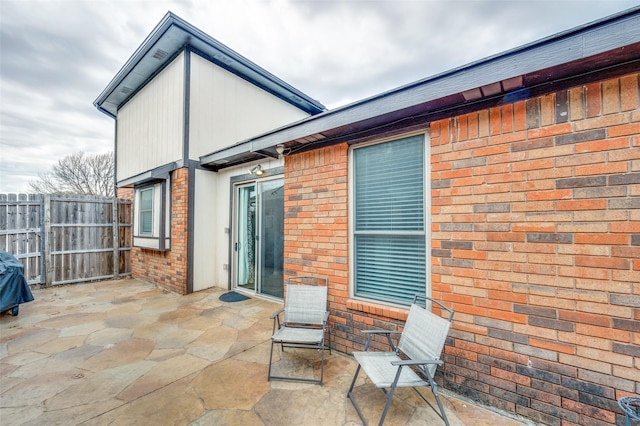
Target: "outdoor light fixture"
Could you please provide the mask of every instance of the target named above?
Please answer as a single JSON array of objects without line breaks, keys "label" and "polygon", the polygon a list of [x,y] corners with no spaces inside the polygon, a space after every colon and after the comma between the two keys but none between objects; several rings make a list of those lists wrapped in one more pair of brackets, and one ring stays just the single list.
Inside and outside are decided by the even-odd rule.
[{"label": "outdoor light fixture", "polygon": [[262,170],[261,165],[257,165],[255,166],[249,170],[249,174],[254,174],[257,176],[262,176],[266,173],[264,172],[266,171]]},{"label": "outdoor light fixture", "polygon": [[276,146],[276,150],[279,155],[282,155],[284,153],[285,147],[283,144],[279,144]]}]

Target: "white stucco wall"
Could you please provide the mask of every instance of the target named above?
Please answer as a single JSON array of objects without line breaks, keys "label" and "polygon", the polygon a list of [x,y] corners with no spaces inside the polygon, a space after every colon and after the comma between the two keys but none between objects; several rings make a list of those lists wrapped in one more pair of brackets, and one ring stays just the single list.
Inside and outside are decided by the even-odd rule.
[{"label": "white stucco wall", "polygon": [[194,234],[193,232],[194,244],[193,289],[196,291],[212,287],[226,287],[226,280],[220,281],[215,272],[222,267],[220,263],[223,257],[218,253],[220,244],[215,241],[223,238],[225,221],[219,215],[217,207],[223,200],[219,199],[220,177],[217,173],[203,170],[196,170],[195,179]]}]

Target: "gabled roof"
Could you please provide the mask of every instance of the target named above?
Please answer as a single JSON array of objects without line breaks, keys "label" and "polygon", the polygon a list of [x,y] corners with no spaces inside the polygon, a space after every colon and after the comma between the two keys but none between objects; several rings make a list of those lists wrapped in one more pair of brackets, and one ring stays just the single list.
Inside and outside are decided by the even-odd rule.
[{"label": "gabled roof", "polygon": [[425,127],[430,121],[533,96],[537,94],[559,90],[625,72],[637,72],[640,67],[640,6],[608,17],[413,83],[337,109],[319,114],[201,157],[201,164],[216,169],[262,158],[266,155],[275,153],[275,147],[281,143],[290,152],[302,151],[337,142],[355,142]]},{"label": "gabled roof", "polygon": [[223,68],[239,76],[309,114],[316,114],[326,109],[322,104],[286,83],[172,13],[168,12],[94,102],[94,106],[106,114],[115,117],[118,109],[125,103],[180,52],[186,47],[193,49]]}]

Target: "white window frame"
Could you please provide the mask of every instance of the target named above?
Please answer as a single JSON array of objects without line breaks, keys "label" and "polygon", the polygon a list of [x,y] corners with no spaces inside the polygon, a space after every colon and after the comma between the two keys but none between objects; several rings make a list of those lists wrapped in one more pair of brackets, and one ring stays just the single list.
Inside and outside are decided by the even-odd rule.
[{"label": "white window frame", "polygon": [[[144,184],[134,188],[134,209],[133,246],[150,249],[161,251],[165,251],[170,249],[170,186],[168,178],[162,180]],[[153,190],[151,215],[152,219],[152,232],[142,232],[142,217],[141,200],[142,192]]]},{"label": "white window frame", "polygon": [[[153,237],[154,213],[154,208],[155,192],[154,187],[150,186],[151,187],[147,187],[139,189],[139,212],[137,216],[139,221],[139,236],[149,236]],[[150,209],[143,209],[142,202],[143,195],[149,192],[151,193],[151,205]],[[145,231],[143,216],[146,213],[151,213],[150,218],[151,224],[149,231]]]},{"label": "white window frame", "polygon": [[404,304],[394,300],[383,300],[360,295],[356,295],[356,261],[355,201],[356,197],[355,176],[355,159],[354,151],[373,145],[397,141],[416,136],[422,136],[424,145],[424,162],[423,166],[424,182],[423,186],[424,214],[425,262],[425,295],[431,296],[431,176],[430,141],[429,134],[423,131],[408,133],[351,146],[349,150],[349,253],[350,282],[349,286],[350,298],[374,303],[399,307],[406,307],[408,303]]}]

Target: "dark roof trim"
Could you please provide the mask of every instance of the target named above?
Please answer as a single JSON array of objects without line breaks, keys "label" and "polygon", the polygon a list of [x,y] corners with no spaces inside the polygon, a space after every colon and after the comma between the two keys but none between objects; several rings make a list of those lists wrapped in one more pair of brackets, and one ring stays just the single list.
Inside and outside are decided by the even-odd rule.
[{"label": "dark roof trim", "polygon": [[[492,89],[502,90],[506,93],[527,89],[527,84],[521,77],[564,65],[635,44],[640,43],[640,7],[636,7],[617,14],[466,65],[398,88],[337,109],[313,116],[273,132],[268,133],[201,157],[201,163],[214,168],[220,168],[236,164],[242,159],[249,161],[259,158],[255,152],[272,151],[277,144],[285,144],[306,139],[322,139],[329,135],[347,134],[356,122],[373,122],[377,117],[394,115],[398,119],[406,118],[400,112],[417,110],[421,105],[420,114],[426,115],[431,107],[425,106],[438,100],[458,95],[462,101],[455,101],[462,106],[469,100],[476,102],[482,97],[496,96]],[[584,61],[584,72],[590,71],[589,67],[594,66]],[[538,75],[537,85],[547,77]],[[456,104],[448,104],[449,109]]]},{"label": "dark roof trim", "polygon": [[117,188],[129,187],[168,179],[171,172],[183,166],[178,162],[173,162],[168,164],[167,164],[129,178],[117,182]]},{"label": "dark roof trim", "polygon": [[93,103],[98,110],[114,118],[119,108],[124,104],[160,70],[166,66],[173,58],[187,46],[224,68],[309,114],[316,114],[326,109],[323,105],[247,59],[169,11],[162,20],[147,37],[99,96]]}]

